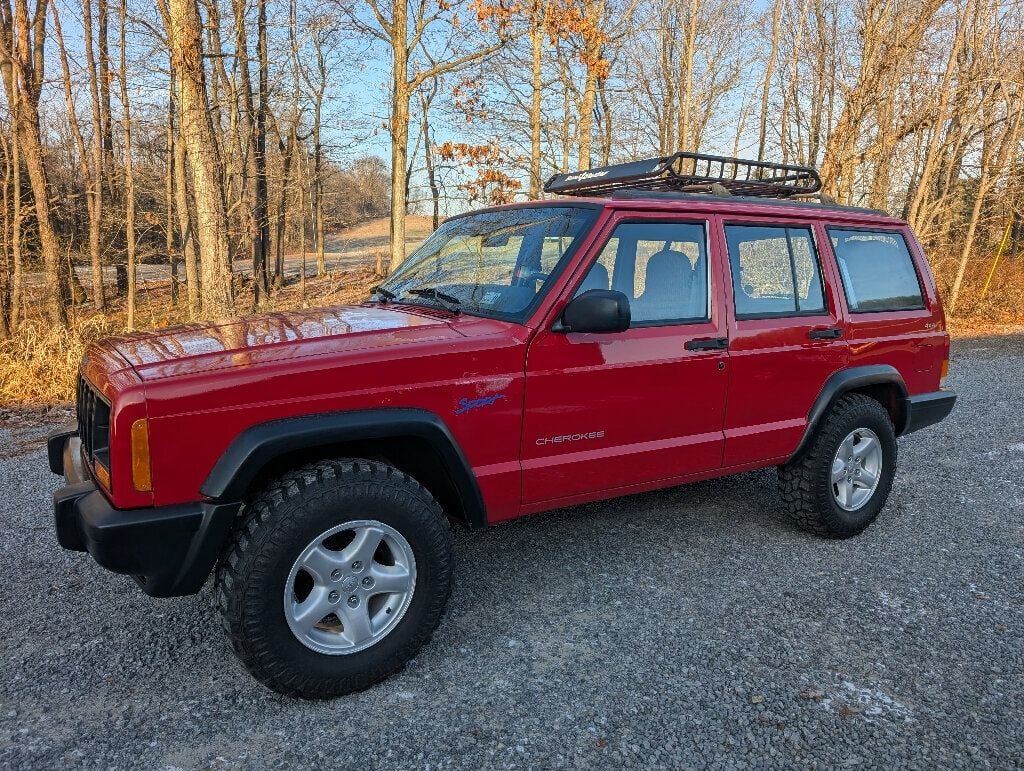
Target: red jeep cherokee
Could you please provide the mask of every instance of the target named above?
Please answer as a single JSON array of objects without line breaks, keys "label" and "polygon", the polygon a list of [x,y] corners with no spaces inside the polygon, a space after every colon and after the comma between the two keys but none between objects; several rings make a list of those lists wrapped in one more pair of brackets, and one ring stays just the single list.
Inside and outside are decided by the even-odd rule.
[{"label": "red jeep cherokee", "polygon": [[283,693],[326,698],[365,687],[398,670],[432,636],[451,592],[452,556],[448,519],[479,528],[532,513],[776,465],[784,507],[798,526],[825,537],[845,538],[863,531],[884,507],[894,476],[898,436],[944,419],[956,398],[942,387],[950,348],[942,308],[924,254],[908,225],[881,212],[837,206],[816,193],[821,184],[813,169],[682,154],[553,177],[546,190],[573,196],[485,210],[450,218],[362,305],[284,313],[128,335],[91,346],[80,367],[77,428],[50,437],[49,463],[69,484],[54,495],[57,538],[64,548],[89,552],[104,568],[131,575],[153,597],[197,593],[213,572],[219,607],[236,654],[258,679]]}]

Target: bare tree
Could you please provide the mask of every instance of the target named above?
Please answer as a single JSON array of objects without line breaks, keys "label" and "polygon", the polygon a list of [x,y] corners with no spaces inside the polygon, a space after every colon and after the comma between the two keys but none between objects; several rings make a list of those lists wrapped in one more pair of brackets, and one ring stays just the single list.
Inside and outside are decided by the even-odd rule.
[{"label": "bare tree", "polygon": [[[404,261],[406,254],[406,212],[408,198],[406,188],[405,172],[408,162],[408,151],[411,97],[423,83],[433,77],[457,70],[492,54],[504,45],[504,38],[500,34],[496,41],[444,60],[422,70],[414,70],[410,65],[416,49],[426,43],[426,38],[433,27],[452,23],[451,6],[447,3],[439,4],[437,10],[425,3],[410,3],[406,0],[365,0],[374,21],[368,24],[352,15],[357,27],[386,44],[392,59],[390,117],[388,124],[391,140],[391,168],[392,178],[390,226],[391,246],[390,264],[393,271]],[[496,7],[482,7],[492,16],[503,9]],[[500,27],[504,19],[498,17],[490,20]],[[481,9],[480,15],[485,23],[489,20]]]},{"label": "bare tree", "polygon": [[[104,144],[110,131],[109,120],[110,97],[108,84],[103,85],[108,112],[105,126],[100,91],[100,78],[93,46],[92,0],[82,0],[85,64],[89,90],[92,121],[92,130],[90,140],[91,169],[86,179],[89,222],[89,250],[94,308],[104,310],[106,303],[105,299],[101,247],[101,228],[103,207],[104,165]],[[100,0],[101,16],[101,49],[104,59],[108,59],[106,38],[107,32],[107,0]],[[60,46],[68,93],[70,90],[70,76],[67,71],[66,50],[62,41]],[[55,29],[59,26],[56,3],[53,7]],[[74,113],[74,103],[68,98],[69,119]]]},{"label": "bare tree", "polygon": [[196,227],[202,277],[202,310],[208,316],[222,316],[231,312],[233,306],[230,276],[225,274],[225,266],[230,264],[222,168],[218,143],[210,116],[202,47],[202,24],[195,0],[159,0],[172,53],[172,66],[180,85],[181,138],[185,149],[196,206]]},{"label": "bare tree", "polygon": [[125,214],[125,231],[127,262],[127,328],[130,332],[135,328],[136,306],[136,241],[135,218],[135,182],[131,122],[131,114],[127,76],[127,0],[120,0],[120,34],[119,38],[120,60],[119,77],[122,107],[124,182]]},{"label": "bare tree", "polygon": [[37,0],[31,18],[28,9],[28,0],[14,0],[13,9],[10,0],[0,0],[0,66],[5,82],[7,93],[13,95],[17,117],[15,128],[30,181],[34,202],[34,211],[39,233],[40,251],[43,259],[46,295],[44,300],[51,323],[64,327],[68,322],[67,307],[70,297],[70,267],[60,256],[54,221],[49,198],[49,188],[39,117],[39,102],[44,76],[47,0]]}]

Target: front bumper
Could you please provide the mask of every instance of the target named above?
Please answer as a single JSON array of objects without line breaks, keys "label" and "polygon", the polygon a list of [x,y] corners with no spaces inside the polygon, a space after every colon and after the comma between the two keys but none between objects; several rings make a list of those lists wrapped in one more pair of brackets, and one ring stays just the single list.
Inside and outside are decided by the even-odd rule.
[{"label": "front bumper", "polygon": [[957,396],[955,392],[946,390],[906,397],[904,401],[905,409],[905,417],[904,428],[900,435],[909,433],[942,421],[949,415],[955,404]]},{"label": "front bumper", "polygon": [[85,471],[75,447],[78,438],[73,431],[54,433],[48,440],[48,454],[51,470],[66,477],[68,484],[53,495],[56,534],[58,542],[64,549],[88,552],[100,566],[112,571],[133,576],[147,594],[154,596],[173,596],[193,594],[199,591],[212,571],[239,508],[239,502],[219,503],[208,501],[161,507],[125,510],[115,509]]}]

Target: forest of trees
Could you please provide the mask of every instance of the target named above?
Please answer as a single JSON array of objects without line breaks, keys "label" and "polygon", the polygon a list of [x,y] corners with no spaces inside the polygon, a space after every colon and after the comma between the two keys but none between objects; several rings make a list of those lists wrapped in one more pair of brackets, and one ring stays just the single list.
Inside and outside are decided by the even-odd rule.
[{"label": "forest of trees", "polygon": [[[254,309],[279,289],[285,251],[309,251],[319,272],[325,269],[325,235],[375,216],[390,216],[392,269],[405,258],[405,218],[410,210],[438,218],[474,205],[542,197],[543,182],[551,173],[686,149],[818,166],[829,192],[843,202],[882,208],[911,222],[931,254],[951,311],[980,297],[964,281],[980,284],[997,254],[1008,271],[1017,264],[1024,233],[1024,9],[1013,0],[658,0],[155,0],[0,0],[0,337],[12,336],[33,314],[64,327],[73,307],[103,312],[118,289],[105,279],[104,266],[125,266],[128,328],[134,328],[136,266],[143,261],[171,264],[173,301],[192,319],[231,313],[238,293],[249,293]],[[242,257],[250,268],[242,280],[231,268]],[[33,296],[28,274],[42,276]]]}]

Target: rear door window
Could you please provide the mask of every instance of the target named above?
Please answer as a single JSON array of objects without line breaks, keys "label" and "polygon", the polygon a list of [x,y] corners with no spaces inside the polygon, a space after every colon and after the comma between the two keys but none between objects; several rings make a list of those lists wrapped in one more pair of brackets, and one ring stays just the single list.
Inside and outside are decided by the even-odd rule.
[{"label": "rear door window", "polygon": [[894,232],[827,228],[836,257],[850,311],[856,313],[923,309],[925,305],[918,277],[903,234]]},{"label": "rear door window", "polygon": [[728,225],[725,227],[731,266],[736,317],[742,319],[822,314],[826,311],[820,268],[812,234],[808,227],[795,227],[751,225]]}]

